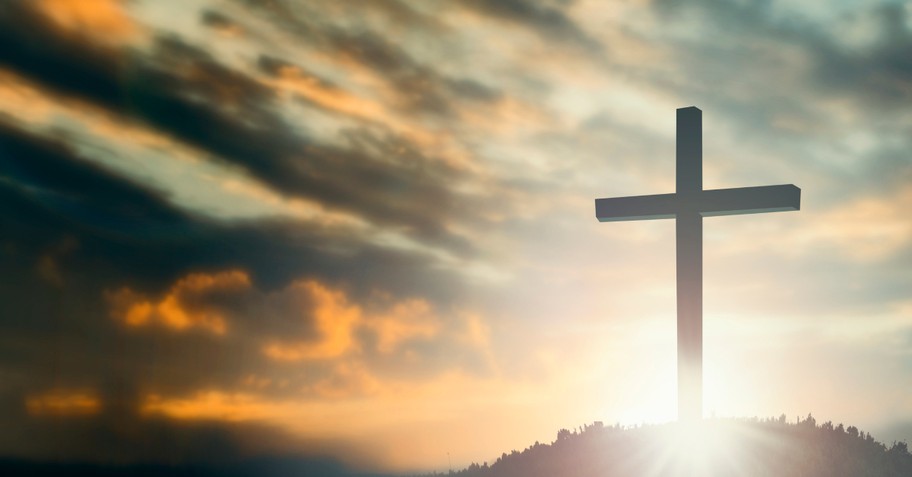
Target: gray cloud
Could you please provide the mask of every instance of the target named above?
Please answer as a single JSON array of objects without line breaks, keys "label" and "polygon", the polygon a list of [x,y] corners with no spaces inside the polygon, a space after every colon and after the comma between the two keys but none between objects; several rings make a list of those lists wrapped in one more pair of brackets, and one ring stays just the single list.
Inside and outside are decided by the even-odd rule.
[{"label": "gray cloud", "polygon": [[[452,114],[452,102],[466,100],[491,102],[500,98],[503,93],[470,78],[454,78],[440,73],[429,65],[419,62],[401,47],[391,41],[388,36],[364,27],[343,28],[336,25],[320,22],[320,17],[308,18],[282,2],[268,2],[256,10],[298,37],[311,48],[316,46],[326,50],[332,54],[352,60],[378,73],[398,95],[398,105],[388,105],[414,112],[448,116]],[[272,66],[281,60],[273,59]],[[270,65],[262,62],[261,67]],[[274,69],[265,67],[268,72]]]},{"label": "gray cloud", "polygon": [[[683,4],[661,1],[654,4],[655,17],[670,27],[662,42],[673,53],[674,75],[641,72],[646,80],[661,90],[669,91],[719,117],[725,117],[746,151],[760,151],[774,163],[791,156],[794,170],[819,183],[813,194],[826,204],[902,188],[912,169],[904,151],[911,147],[909,118],[901,106],[912,99],[912,70],[905,52],[912,48],[912,34],[905,19],[908,14],[899,4],[849,6],[826,22],[810,15],[797,15],[769,2],[736,3],[708,0]],[[846,44],[847,28],[862,19],[871,39],[856,45]],[[858,150],[850,144],[854,136],[873,134],[883,139]]]},{"label": "gray cloud", "polygon": [[[182,397],[207,388],[244,392],[245,376],[271,376],[278,370],[296,369],[288,386],[268,388],[271,398],[301,398],[318,381],[333,378],[332,361],[277,364],[263,354],[263,344],[271,341],[310,342],[321,339],[306,297],[283,306],[280,299],[292,279],[314,279],[343,292],[353,305],[367,307],[379,289],[400,300],[416,297],[427,300],[444,327],[460,326],[448,313],[464,286],[452,274],[435,268],[419,256],[365,245],[358,239],[280,221],[221,223],[183,212],[169,205],[162,193],[124,179],[92,164],[61,141],[29,133],[0,122],[0,214],[5,218],[0,240],[0,297],[4,310],[0,325],[0,401],[5,402],[1,419],[17,432],[0,434],[0,443],[6,455],[35,458],[54,457],[107,462],[161,461],[198,462],[234,455],[331,453],[350,455],[349,462],[374,458],[337,442],[304,442],[270,426],[250,424],[180,423],[159,417],[139,415],[138,407],[149,392]],[[248,270],[253,284],[240,292],[215,289],[189,294],[178,303],[189,312],[207,310],[222,313],[231,331],[225,338],[195,328],[179,334],[160,325],[128,329],[116,315],[109,296],[126,287],[151,302],[162,300],[181,279],[198,272],[213,275],[232,269]],[[353,337],[365,343],[359,358],[375,363],[372,372],[428,376],[457,365],[479,373],[487,372],[475,353],[450,338],[421,338],[401,345],[424,359],[419,366],[378,350],[375,335]],[[25,414],[27,396],[55,389],[96,389],[103,407],[100,415],[57,419]],[[45,256],[54,257],[57,277],[51,281],[38,267]],[[328,252],[327,243],[350,253]]]},{"label": "gray cloud", "polygon": [[[261,352],[254,339],[246,353],[242,342],[236,350],[202,336],[191,336],[181,345],[165,345],[173,338],[157,332],[148,337],[123,337],[111,321],[109,306],[103,299],[104,291],[126,286],[156,297],[190,271],[218,271],[237,268],[249,271],[257,287],[273,291],[300,277],[314,277],[331,284],[344,284],[356,302],[372,295],[378,283],[395,296],[422,296],[444,306],[459,294],[460,284],[451,274],[433,268],[420,257],[362,245],[357,238],[339,236],[317,230],[302,230],[293,223],[262,221],[224,225],[175,210],[156,192],[94,167],[65,146],[5,126],[0,129],[3,163],[0,167],[2,211],[6,224],[1,234],[4,287],[0,288],[7,320],[1,321],[8,365],[31,367],[47,358],[47,347],[40,344],[51,334],[57,336],[56,349],[82,378],[103,374],[122,375],[142,368],[154,353],[168,381],[180,382],[176,373],[184,376],[186,386],[194,385],[201,375],[216,379],[226,371],[225,379],[236,379]],[[56,251],[65,243],[75,244],[56,258],[60,284],[48,282],[37,268],[43,256]],[[350,254],[328,253],[325,243],[352,250]],[[249,324],[267,334],[279,331],[259,321]],[[119,354],[118,364],[112,369],[108,355]],[[237,317],[254,320],[255,312]],[[174,353],[158,353],[164,345]],[[251,304],[233,303],[242,310]]]},{"label": "gray cloud", "polygon": [[[464,3],[468,7],[493,18],[525,26],[541,35],[544,39],[560,43],[568,43],[578,46],[591,53],[599,53],[603,50],[600,42],[588,34],[565,13],[562,9],[567,2],[538,2],[522,0],[507,0],[501,1],[473,0]],[[558,3],[555,5],[548,5],[548,3]]]},{"label": "gray cloud", "polygon": [[[683,17],[692,27],[696,24],[732,39],[723,45],[715,43],[709,38],[682,43],[675,48],[684,54],[678,57],[681,67],[692,66],[690,70],[717,75],[730,82],[745,70],[734,65],[754,63],[766,64],[771,70],[759,72],[765,75],[776,75],[789,65],[775,64],[791,50],[797,49],[806,54],[809,75],[803,78],[802,90],[789,92],[758,90],[759,94],[779,93],[794,98],[816,99],[821,94],[845,96],[864,100],[860,105],[873,112],[882,108],[892,110],[909,97],[912,78],[912,64],[903,52],[909,50],[912,37],[906,19],[907,12],[901,5],[888,3],[851,9],[843,18],[871,17],[875,39],[868,44],[852,48],[840,44],[839,39],[843,33],[831,23],[822,24],[809,17],[797,17],[785,15],[768,2],[749,2],[741,4],[718,0],[707,0],[685,4],[663,1],[656,2],[655,6],[660,18],[665,21],[681,21],[681,14],[697,14]],[[784,107],[785,97],[775,104]]]},{"label": "gray cloud", "polygon": [[[0,52],[0,62],[59,92],[81,97],[130,118],[140,120],[169,135],[210,152],[227,161],[241,165],[253,175],[288,195],[314,198],[330,206],[359,214],[382,225],[405,226],[422,241],[437,242],[461,255],[472,249],[468,242],[445,231],[440,218],[457,216],[466,209],[446,186],[464,174],[440,161],[424,160],[414,146],[399,166],[350,142],[344,147],[321,144],[292,129],[273,110],[273,92],[248,76],[225,67],[207,53],[173,36],[158,37],[151,56],[128,55],[61,34],[20,3],[11,3],[0,12],[0,21],[11,27],[3,29],[3,41],[13,46]],[[445,111],[448,107],[436,85],[442,80],[446,90],[467,97],[488,98],[495,94],[470,80],[447,80],[414,63],[399,50],[368,34],[352,36],[340,33],[332,37],[332,44],[385,71],[406,90],[412,90],[418,103]],[[378,145],[394,140],[400,148],[406,139],[355,131],[358,137],[371,138]],[[437,210],[428,211],[423,204],[437,204]],[[422,93],[425,84],[432,89]],[[384,201],[375,200],[379,193]]]},{"label": "gray cloud", "polygon": [[220,12],[213,10],[206,10],[201,13],[200,21],[205,25],[218,30],[224,30],[233,28],[238,25],[232,18]]}]

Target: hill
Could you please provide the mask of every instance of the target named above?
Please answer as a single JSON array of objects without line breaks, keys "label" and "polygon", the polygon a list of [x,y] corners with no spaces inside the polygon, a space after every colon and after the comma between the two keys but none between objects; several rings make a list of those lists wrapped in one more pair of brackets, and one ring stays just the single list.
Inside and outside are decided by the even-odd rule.
[{"label": "hill", "polygon": [[[698,426],[671,424],[634,427],[604,426],[599,422],[572,430],[563,429],[558,432],[556,440],[548,444],[536,443],[522,451],[505,452],[492,464],[473,464],[463,470],[430,476],[471,477],[707,476],[846,477],[912,477],[912,457],[905,442],[899,442],[886,446],[853,426],[845,427],[827,422],[820,425],[811,417],[790,423],[783,416],[778,419],[705,420]],[[111,465],[69,462],[40,462],[0,458],[0,476],[92,476],[113,477],[130,476],[153,477],[393,477],[387,474],[369,474],[353,471],[334,459],[265,457],[256,459],[234,460],[227,456],[224,463],[144,464]]]},{"label": "hill", "polygon": [[788,423],[783,415],[778,419],[705,420],[699,425],[667,424],[626,428],[619,426],[607,427],[598,422],[573,431],[562,429],[554,442],[547,444],[536,443],[521,452],[504,453],[491,465],[472,464],[468,468],[448,474],[455,477],[650,476],[799,476],[808,477],[871,476],[912,477],[912,457],[905,442],[895,442],[887,446],[875,440],[870,434],[829,422],[819,425],[810,414],[806,419]]}]

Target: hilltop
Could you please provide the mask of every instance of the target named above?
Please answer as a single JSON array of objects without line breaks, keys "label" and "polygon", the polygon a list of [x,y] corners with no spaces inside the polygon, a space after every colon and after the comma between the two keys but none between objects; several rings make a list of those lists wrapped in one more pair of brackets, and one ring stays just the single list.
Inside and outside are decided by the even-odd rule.
[{"label": "hilltop", "polygon": [[810,414],[806,419],[788,423],[783,415],[778,419],[707,419],[698,426],[670,424],[633,427],[605,426],[598,422],[573,430],[561,429],[551,444],[535,443],[521,452],[504,453],[492,464],[472,464],[468,468],[447,474],[457,477],[651,476],[697,475],[702,476],[801,476],[806,477],[873,476],[912,477],[912,457],[905,442],[895,442],[888,446],[853,426],[833,425],[831,421],[819,425]]}]

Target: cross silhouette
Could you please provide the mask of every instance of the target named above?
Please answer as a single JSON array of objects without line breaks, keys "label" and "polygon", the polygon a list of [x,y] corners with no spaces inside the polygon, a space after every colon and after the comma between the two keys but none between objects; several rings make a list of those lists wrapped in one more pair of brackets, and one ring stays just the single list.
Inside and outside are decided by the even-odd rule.
[{"label": "cross silhouette", "polygon": [[702,110],[692,106],[677,109],[676,126],[676,193],[616,198],[595,199],[596,216],[600,222],[676,218],[677,338],[678,370],[678,420],[694,421],[702,418],[702,217],[714,216],[800,210],[800,189],[793,184],[726,189],[702,190]]}]

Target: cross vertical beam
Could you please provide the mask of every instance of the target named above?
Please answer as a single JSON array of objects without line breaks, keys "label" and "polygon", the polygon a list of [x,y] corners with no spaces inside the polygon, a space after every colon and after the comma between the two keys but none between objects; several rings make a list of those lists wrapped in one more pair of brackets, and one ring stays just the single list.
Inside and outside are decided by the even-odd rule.
[{"label": "cross vertical beam", "polygon": [[679,197],[694,197],[702,193],[702,111],[694,106],[676,109],[676,191]]},{"label": "cross vertical beam", "polygon": [[[676,222],[676,270],[678,389],[678,420],[690,421],[702,418],[702,233],[702,217],[698,210],[680,210]],[[683,203],[693,203],[702,191],[702,111],[696,107],[678,108],[676,116],[676,194]]]},{"label": "cross vertical beam", "polygon": [[702,417],[702,249],[702,216],[696,212],[678,215],[676,226],[677,337],[678,377],[678,412],[679,420],[688,421],[697,420]]}]

